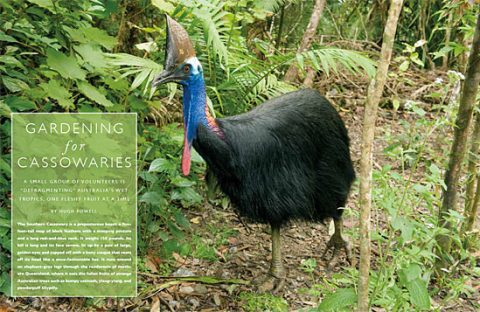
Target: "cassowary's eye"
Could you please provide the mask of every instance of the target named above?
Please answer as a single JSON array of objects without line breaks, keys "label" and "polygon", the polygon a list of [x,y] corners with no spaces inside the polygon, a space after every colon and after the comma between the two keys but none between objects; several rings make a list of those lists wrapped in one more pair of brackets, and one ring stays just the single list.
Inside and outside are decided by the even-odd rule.
[{"label": "cassowary's eye", "polygon": [[185,74],[189,74],[190,72],[190,65],[186,65],[183,67],[183,71]]}]

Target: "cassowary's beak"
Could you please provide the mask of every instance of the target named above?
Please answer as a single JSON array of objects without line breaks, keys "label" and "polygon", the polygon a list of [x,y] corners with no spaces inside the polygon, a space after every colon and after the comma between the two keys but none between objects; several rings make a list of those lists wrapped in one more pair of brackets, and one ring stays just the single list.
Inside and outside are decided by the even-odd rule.
[{"label": "cassowary's beak", "polygon": [[164,71],[157,76],[152,82],[152,86],[154,87],[167,82],[177,82],[182,79],[181,73],[178,73],[178,66],[184,62],[187,58],[195,57],[195,51],[186,31],[180,24],[167,15],[166,14],[167,35],[166,42]]},{"label": "cassowary's beak", "polygon": [[152,87],[155,87],[162,84],[169,82],[176,82],[177,80],[177,78],[173,76],[175,72],[170,70],[164,70],[157,76],[156,76],[152,82]]}]

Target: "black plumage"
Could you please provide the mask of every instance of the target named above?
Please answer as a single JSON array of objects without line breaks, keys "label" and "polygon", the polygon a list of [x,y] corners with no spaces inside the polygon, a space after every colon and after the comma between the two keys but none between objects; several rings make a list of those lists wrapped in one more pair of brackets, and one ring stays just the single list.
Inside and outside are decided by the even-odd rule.
[{"label": "black plumage", "polygon": [[349,190],[355,175],[349,152],[349,140],[347,131],[338,113],[327,100],[316,91],[307,89],[289,93],[266,102],[246,113],[216,120],[223,135],[221,136],[202,125],[199,126],[193,146],[207,162],[209,168],[216,177],[223,192],[228,195],[240,215],[252,221],[280,226],[291,220],[321,221],[326,218],[340,219],[343,210],[337,208],[344,207]]}]

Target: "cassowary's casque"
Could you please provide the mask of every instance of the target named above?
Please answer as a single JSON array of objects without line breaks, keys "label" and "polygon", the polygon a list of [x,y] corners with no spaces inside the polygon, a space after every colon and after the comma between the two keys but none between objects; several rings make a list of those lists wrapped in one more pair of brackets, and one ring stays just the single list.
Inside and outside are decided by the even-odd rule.
[{"label": "cassowary's casque", "polygon": [[260,284],[261,291],[282,287],[285,274],[282,264],[280,242],[280,227],[291,220],[321,221],[327,218],[334,218],[335,232],[327,245],[327,249],[334,247],[334,253],[340,248],[344,248],[350,261],[350,248],[341,235],[341,216],[351,184],[355,177],[349,151],[349,140],[347,131],[337,112],[328,101],[314,90],[302,90],[289,93],[266,102],[247,113],[227,118],[215,119],[210,115],[207,106],[203,72],[187,33],[176,21],[167,16],[167,37],[165,70],[153,81],[154,85],[175,81],[183,86],[183,112],[185,133],[182,169],[184,175],[188,175],[190,170],[190,153],[192,145],[205,160],[223,192],[228,196],[240,215],[252,221],[271,224],[272,230],[272,260],[269,274]]}]

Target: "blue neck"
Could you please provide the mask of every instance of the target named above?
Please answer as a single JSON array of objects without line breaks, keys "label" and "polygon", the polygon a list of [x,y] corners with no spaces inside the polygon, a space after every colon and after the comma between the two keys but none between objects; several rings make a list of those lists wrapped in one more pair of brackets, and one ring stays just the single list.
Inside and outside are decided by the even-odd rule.
[{"label": "blue neck", "polygon": [[205,84],[202,73],[189,77],[189,79],[181,83],[183,86],[183,114],[186,136],[188,142],[190,145],[196,136],[198,126],[202,124],[208,127],[208,121],[206,111],[206,97]]}]

